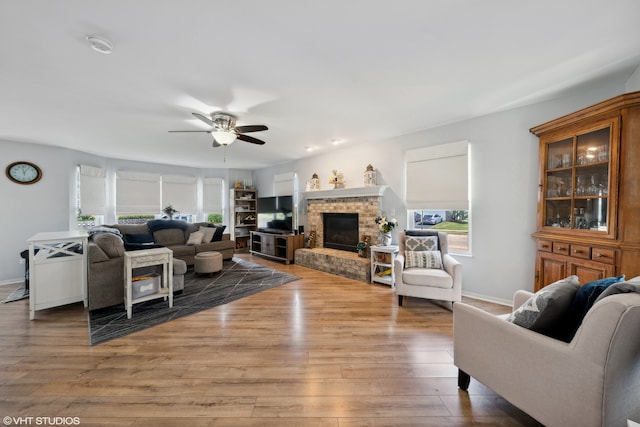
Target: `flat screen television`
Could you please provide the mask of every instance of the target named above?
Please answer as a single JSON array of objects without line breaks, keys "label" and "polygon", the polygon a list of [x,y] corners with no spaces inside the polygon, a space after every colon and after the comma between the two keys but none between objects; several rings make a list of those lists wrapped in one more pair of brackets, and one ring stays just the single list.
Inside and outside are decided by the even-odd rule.
[{"label": "flat screen television", "polygon": [[272,197],[260,197],[257,202],[258,220],[258,230],[263,232],[282,233],[290,233],[294,231],[293,216],[293,196],[274,196]]}]

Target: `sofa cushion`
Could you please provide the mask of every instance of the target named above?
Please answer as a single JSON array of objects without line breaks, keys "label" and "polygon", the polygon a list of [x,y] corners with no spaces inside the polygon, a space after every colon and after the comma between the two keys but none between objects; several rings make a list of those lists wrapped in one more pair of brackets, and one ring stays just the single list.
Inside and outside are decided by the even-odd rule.
[{"label": "sofa cushion", "polygon": [[173,258],[186,258],[195,256],[196,252],[196,246],[192,245],[176,245],[169,247],[173,252]]},{"label": "sofa cushion", "polygon": [[438,269],[442,269],[443,267],[442,257],[440,251],[433,250],[427,251],[417,251],[405,250],[405,268],[417,268]]},{"label": "sofa cushion", "polygon": [[92,236],[92,240],[96,243],[109,258],[115,258],[124,256],[124,244],[122,240],[118,235],[110,233],[100,233]]},{"label": "sofa cushion", "polygon": [[453,278],[445,271],[441,269],[405,269],[402,273],[402,280],[404,284],[415,286],[426,286],[447,289],[451,289],[453,286]]},{"label": "sofa cushion", "polygon": [[185,238],[184,234],[182,230],[178,228],[171,228],[167,229],[161,229],[157,231],[153,232],[154,241],[158,244],[165,246],[179,245],[183,245],[185,242]]},{"label": "sofa cushion", "polygon": [[207,243],[212,241],[216,230],[214,227],[200,226],[198,230],[204,232],[204,236],[202,240],[202,243]]},{"label": "sofa cushion", "polygon": [[409,251],[438,251],[438,236],[406,236],[405,239],[405,249]]},{"label": "sofa cushion", "polygon": [[556,331],[554,329],[562,319],[565,313],[568,309],[579,287],[579,279],[575,274],[566,278],[553,283],[543,288],[537,292],[523,304],[508,316],[507,320],[518,325],[546,335],[555,335]]}]

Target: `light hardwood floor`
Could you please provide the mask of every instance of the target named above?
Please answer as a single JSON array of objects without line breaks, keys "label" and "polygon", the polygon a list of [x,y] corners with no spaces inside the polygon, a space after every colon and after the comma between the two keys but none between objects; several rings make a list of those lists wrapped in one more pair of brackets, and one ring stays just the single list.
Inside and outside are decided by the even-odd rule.
[{"label": "light hardwood floor", "polygon": [[[0,416],[7,417],[34,417],[76,417],[81,426],[320,426],[324,427],[395,426],[536,426],[540,425],[474,379],[468,394],[457,389],[457,371],[452,362],[452,313],[433,302],[412,298],[401,308],[389,286],[362,283],[302,267],[275,263],[255,256],[241,255],[245,259],[270,266],[303,277],[298,281],[93,347],[88,345],[87,315],[81,303],[39,312],[35,321],[29,321],[27,300],[0,305],[2,323],[0,355]],[[507,312],[506,307],[465,299],[495,313]],[[14,286],[0,287],[1,300],[13,291]]]}]

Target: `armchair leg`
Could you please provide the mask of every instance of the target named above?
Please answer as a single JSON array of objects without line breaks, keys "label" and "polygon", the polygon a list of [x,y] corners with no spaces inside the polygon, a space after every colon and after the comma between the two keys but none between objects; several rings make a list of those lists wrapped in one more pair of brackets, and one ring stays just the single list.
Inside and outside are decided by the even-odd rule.
[{"label": "armchair leg", "polygon": [[398,305],[401,306],[403,305],[403,297],[402,295],[398,295]]},{"label": "armchair leg", "polygon": [[459,369],[458,378],[458,386],[461,390],[466,391],[467,391],[470,383],[470,379],[471,379],[470,375]]}]

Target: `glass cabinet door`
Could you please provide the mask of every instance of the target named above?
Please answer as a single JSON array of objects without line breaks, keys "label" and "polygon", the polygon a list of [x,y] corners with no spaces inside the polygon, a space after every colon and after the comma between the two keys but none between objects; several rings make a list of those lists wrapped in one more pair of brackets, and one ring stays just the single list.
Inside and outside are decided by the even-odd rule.
[{"label": "glass cabinet door", "polygon": [[609,232],[608,210],[609,204],[612,149],[612,123],[610,122],[603,126],[581,133],[577,133],[565,138],[550,141],[545,144],[544,180],[543,185],[543,227],[548,227],[571,230],[581,230],[585,232]]}]

